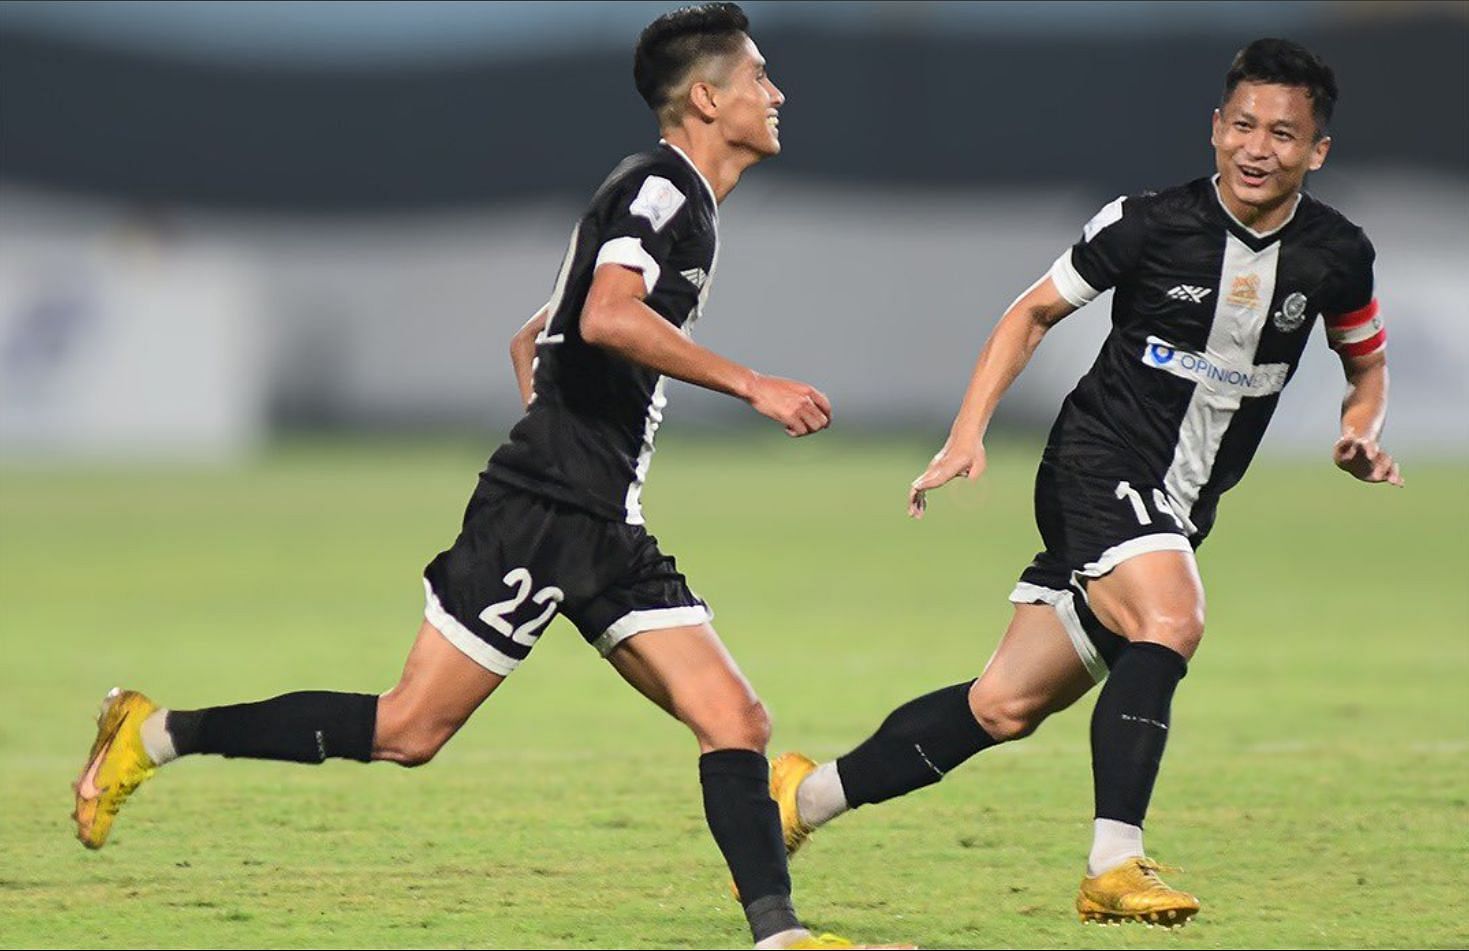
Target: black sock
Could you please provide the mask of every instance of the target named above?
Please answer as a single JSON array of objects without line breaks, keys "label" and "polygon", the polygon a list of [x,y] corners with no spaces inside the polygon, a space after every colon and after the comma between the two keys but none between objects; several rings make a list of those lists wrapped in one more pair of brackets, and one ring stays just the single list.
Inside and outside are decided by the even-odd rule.
[{"label": "black sock", "polygon": [[707,823],[730,869],[757,944],[769,935],[800,926],[791,905],[791,886],[777,805],[769,796],[769,766],[763,755],[750,750],[724,749],[703,754],[698,761]]},{"label": "black sock", "polygon": [[378,697],[374,695],[304,690],[263,701],[187,711],[169,710],[165,724],[179,755],[198,753],[318,764],[330,756],[367,762],[371,760]]},{"label": "black sock", "polygon": [[1168,736],[1171,701],[1177,685],[1187,672],[1187,661],[1173,649],[1153,642],[1132,642],[1121,651],[1098,698],[1090,724],[1096,810],[1096,816],[1142,827]]},{"label": "black sock", "polygon": [[932,784],[972,756],[996,743],[975,719],[967,700],[972,681],[943,688],[915,699],[894,710],[871,737],[835,762],[849,806],[854,807],[881,802]]}]

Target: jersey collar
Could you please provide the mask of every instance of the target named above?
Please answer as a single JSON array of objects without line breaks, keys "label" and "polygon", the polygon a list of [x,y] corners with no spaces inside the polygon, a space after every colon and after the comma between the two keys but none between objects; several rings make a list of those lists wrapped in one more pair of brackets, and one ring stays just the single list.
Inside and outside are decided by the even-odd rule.
[{"label": "jersey collar", "polygon": [[1236,233],[1246,244],[1259,249],[1279,238],[1281,234],[1294,220],[1303,200],[1304,193],[1298,192],[1293,206],[1285,221],[1270,231],[1260,232],[1243,224],[1226,205],[1219,190],[1219,174],[1217,173],[1210,178],[1212,192],[1219,208],[1225,215],[1231,231]]},{"label": "jersey collar", "polygon": [[694,172],[706,190],[717,212],[718,206],[718,200],[710,184],[698,167],[682,149],[664,139],[660,139],[659,144],[673,151],[685,161]]}]

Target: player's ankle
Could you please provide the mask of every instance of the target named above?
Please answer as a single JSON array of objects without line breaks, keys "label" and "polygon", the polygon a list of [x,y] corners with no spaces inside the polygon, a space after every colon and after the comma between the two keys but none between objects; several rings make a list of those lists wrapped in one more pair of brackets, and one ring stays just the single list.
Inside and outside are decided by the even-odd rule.
[{"label": "player's ankle", "polygon": [[803,779],[797,790],[796,800],[798,820],[805,826],[812,829],[818,828],[850,809],[842,784],[840,774],[833,760],[819,765]]},{"label": "player's ankle", "polygon": [[179,754],[173,739],[167,727],[167,717],[170,710],[160,707],[146,718],[140,728],[140,733],[145,752],[151,761],[157,766],[161,766],[177,758]]}]

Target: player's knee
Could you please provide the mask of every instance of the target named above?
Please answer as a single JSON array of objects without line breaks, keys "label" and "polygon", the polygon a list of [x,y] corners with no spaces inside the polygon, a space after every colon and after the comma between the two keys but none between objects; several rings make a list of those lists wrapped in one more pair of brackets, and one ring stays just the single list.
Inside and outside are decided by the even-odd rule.
[{"label": "player's knee", "polygon": [[455,732],[456,725],[438,723],[427,717],[416,715],[391,692],[380,698],[373,743],[373,754],[375,759],[393,762],[408,768],[429,763]]},{"label": "player's knee", "polygon": [[1186,659],[1191,659],[1202,639],[1204,632],[1204,614],[1201,607],[1193,610],[1157,614],[1143,619],[1138,639],[1162,644],[1176,651]]},{"label": "player's knee", "polygon": [[423,735],[413,735],[402,738],[390,748],[392,755],[384,757],[402,766],[413,767],[424,765],[431,761],[444,744],[434,737]]},{"label": "player's knee", "polygon": [[712,708],[696,722],[689,724],[699,739],[702,746],[708,749],[748,749],[763,752],[768,745],[771,736],[772,724],[768,711],[758,699],[750,699],[721,710]]},{"label": "player's knee", "polygon": [[1045,712],[1042,707],[1026,698],[1003,697],[991,695],[981,689],[973,689],[969,695],[970,708],[981,728],[996,741],[1003,742],[1022,738],[1034,732],[1045,718]]}]

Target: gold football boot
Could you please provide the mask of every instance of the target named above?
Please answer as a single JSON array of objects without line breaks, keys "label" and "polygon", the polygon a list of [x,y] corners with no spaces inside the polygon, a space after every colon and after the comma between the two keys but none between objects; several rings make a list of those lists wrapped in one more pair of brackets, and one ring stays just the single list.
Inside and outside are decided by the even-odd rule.
[{"label": "gold football boot", "polygon": [[1094,877],[1083,877],[1075,906],[1082,921],[1114,924],[1129,921],[1172,927],[1184,925],[1200,908],[1199,900],[1191,895],[1172,888],[1162,881],[1158,874],[1164,868],[1149,858],[1130,858],[1121,864]]},{"label": "gold football boot", "polygon": [[115,688],[105,696],[97,721],[98,731],[86,765],[74,784],[76,835],[87,848],[100,849],[105,843],[115,818],[122,804],[140,784],[154,774],[156,766],[146,753],[140,732],[141,724],[159,707],[141,693]]},{"label": "gold football boot", "polygon": [[817,766],[816,762],[800,753],[788,752],[780,755],[771,761],[770,774],[770,795],[779,807],[783,838],[788,857],[794,855],[805,843],[815,829],[801,821],[798,813],[797,794],[800,784]]}]

